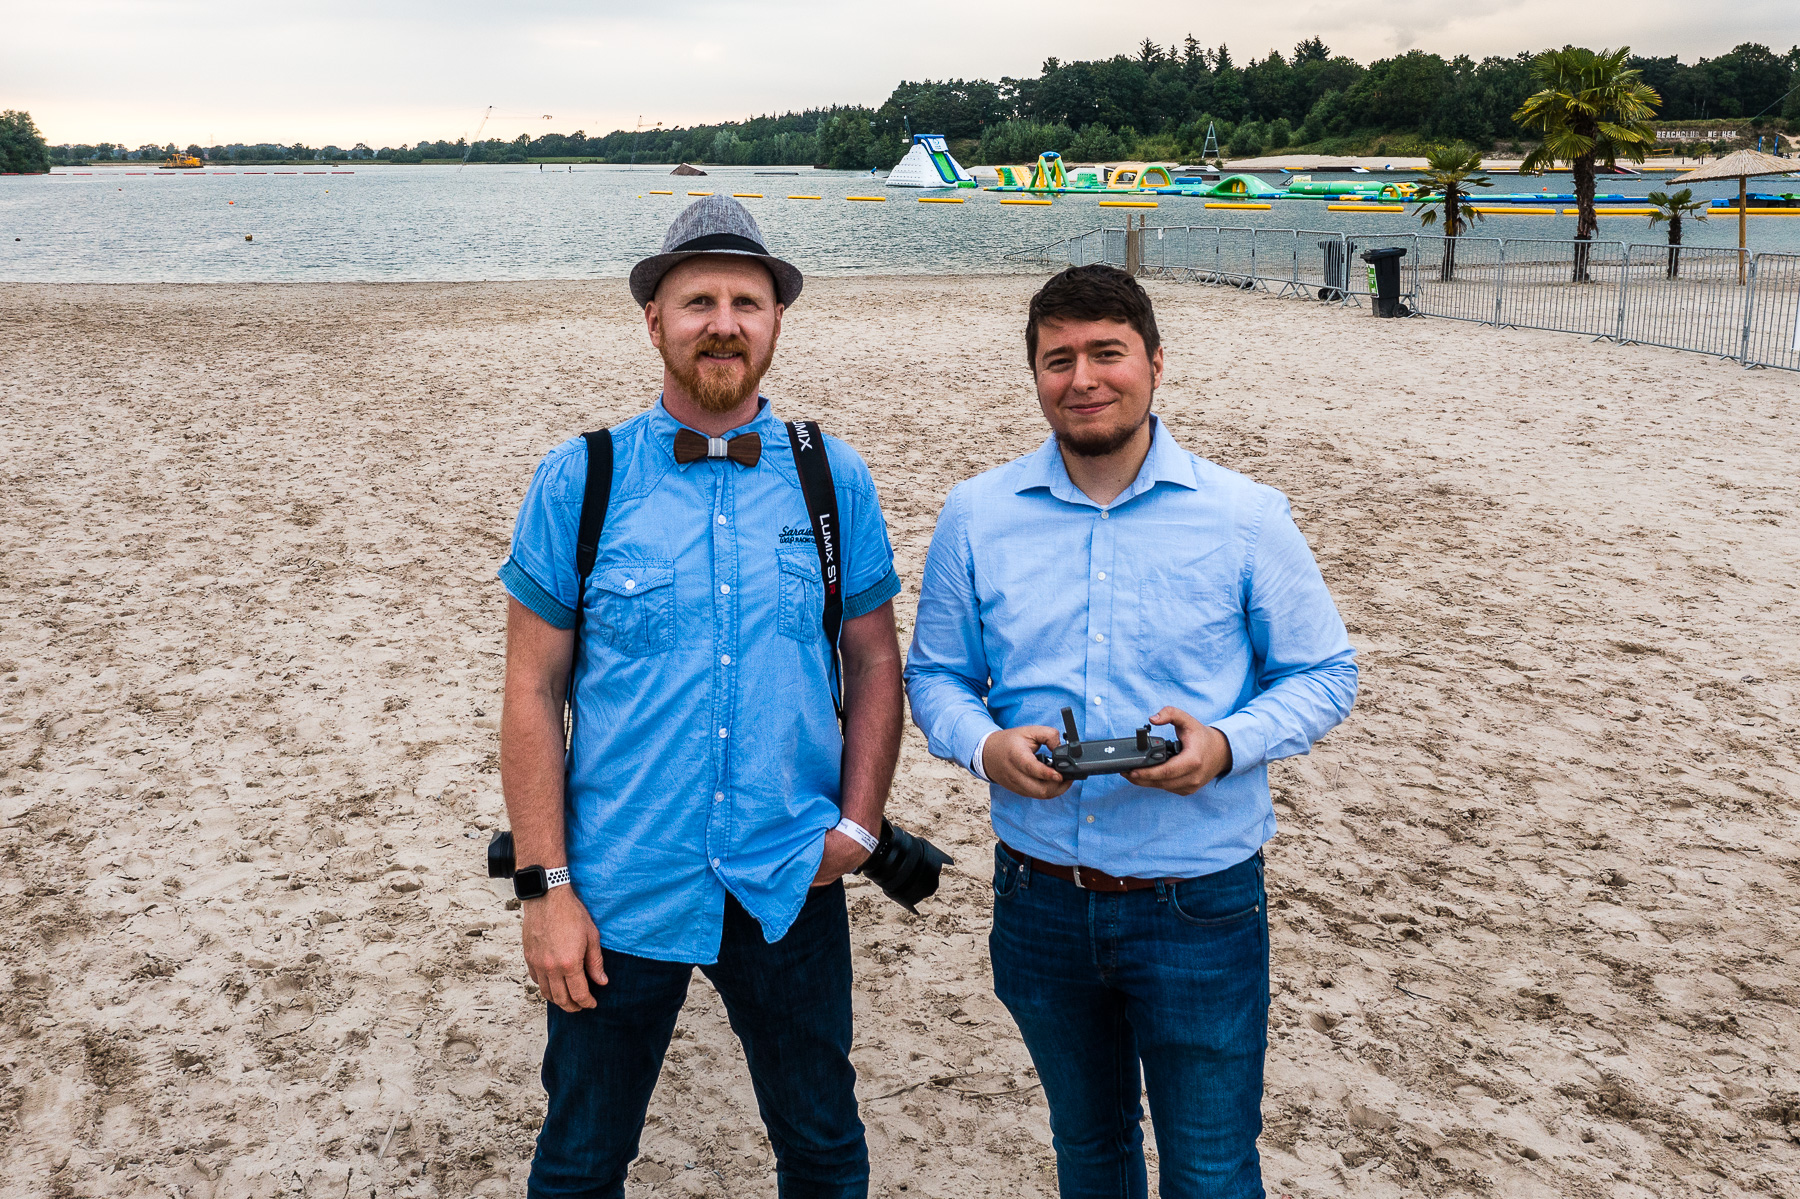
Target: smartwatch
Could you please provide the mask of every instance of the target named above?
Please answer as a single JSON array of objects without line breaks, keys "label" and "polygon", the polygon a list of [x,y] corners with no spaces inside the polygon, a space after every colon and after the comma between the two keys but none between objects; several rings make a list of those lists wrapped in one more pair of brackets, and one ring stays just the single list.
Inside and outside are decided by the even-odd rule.
[{"label": "smartwatch", "polygon": [[570,884],[570,870],[566,867],[546,868],[540,865],[533,865],[516,870],[513,876],[515,896],[522,901],[545,897],[552,888]]}]

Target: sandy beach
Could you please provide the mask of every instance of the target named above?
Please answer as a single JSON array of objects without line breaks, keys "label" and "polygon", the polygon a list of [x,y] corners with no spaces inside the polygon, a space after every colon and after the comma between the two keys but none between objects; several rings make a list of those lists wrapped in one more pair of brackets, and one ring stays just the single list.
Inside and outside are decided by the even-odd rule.
[{"label": "sandy beach", "polygon": [[[408,1198],[519,1195],[541,1110],[542,1005],[527,989],[508,892],[482,878],[480,851],[504,816],[496,767],[504,602],[495,574],[534,462],[552,444],[651,403],[660,368],[621,280],[483,285],[0,286],[0,855],[0,1193],[29,1196]],[[1186,447],[1287,491],[1348,624],[1364,671],[1357,711],[1312,754],[1272,770],[1282,831],[1267,849],[1275,968],[1263,1161],[1271,1195],[1596,1197],[1800,1195],[1800,636],[1794,421],[1800,377],[1661,350],[1348,311],[1191,286],[1152,283],[1170,366],[1157,408]],[[861,1094],[879,1197],[1054,1196],[1046,1108],[1017,1031],[991,994],[986,952],[991,872],[985,791],[909,732],[889,812],[956,855],[942,891],[914,918],[864,883],[851,889]],[[879,484],[906,588],[898,604],[905,639],[938,505],[954,482],[1034,448],[1044,437],[1020,343],[1030,278],[811,280],[765,387],[785,415],[814,417],[861,449]],[[774,1198],[772,1162],[739,1052],[713,992],[697,975],[650,1114],[629,1194]]]}]

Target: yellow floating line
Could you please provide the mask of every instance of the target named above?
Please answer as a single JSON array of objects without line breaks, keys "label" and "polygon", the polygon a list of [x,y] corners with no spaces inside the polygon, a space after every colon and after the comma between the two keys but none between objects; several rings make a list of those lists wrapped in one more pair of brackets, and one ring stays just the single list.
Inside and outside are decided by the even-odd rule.
[{"label": "yellow floating line", "polygon": [[1267,203],[1221,202],[1207,202],[1203,207],[1211,209],[1271,209],[1273,204]]},{"label": "yellow floating line", "polygon": [[673,191],[665,190],[652,190],[648,192],[648,194],[667,195],[674,195]]},{"label": "yellow floating line", "polygon": [[711,196],[715,194],[710,191],[690,191],[686,194],[690,196]]},{"label": "yellow floating line", "polygon": [[[1652,215],[1660,210],[1653,208],[1612,208],[1596,207],[1596,216],[1643,216]],[[1562,215],[1578,215],[1579,210],[1575,208],[1565,208],[1561,210]]]},{"label": "yellow floating line", "polygon": [[732,193],[733,198],[764,198],[763,193]]},{"label": "yellow floating line", "polygon": [[1405,212],[1404,205],[1374,205],[1352,204],[1328,204],[1328,211],[1369,212]]},{"label": "yellow floating line", "polygon": [[[1749,208],[1742,211],[1744,216],[1800,216],[1800,208]],[[1710,208],[1705,210],[1708,215],[1722,214],[1727,215],[1740,215],[1740,209],[1734,208]]]},{"label": "yellow floating line", "polygon": [[1529,207],[1517,206],[1495,207],[1482,207],[1470,206],[1472,211],[1485,214],[1522,215],[1556,215],[1558,210],[1554,207]]},{"label": "yellow floating line", "polygon": [[848,201],[879,202],[885,202],[888,197],[882,196],[860,196],[852,195],[844,197]]},{"label": "yellow floating line", "polygon": [[821,200],[823,196],[815,195],[789,195],[787,198],[791,200]]},{"label": "yellow floating line", "polygon": [[1158,207],[1158,202],[1149,201],[1099,200],[1098,206],[1138,208],[1153,208]]},{"label": "yellow floating line", "polygon": [[1013,199],[1003,198],[998,202],[1002,205],[1047,206],[1054,204],[1051,199]]},{"label": "yellow floating line", "polygon": [[923,203],[945,203],[960,204],[965,202],[964,197],[919,197],[916,202]]}]

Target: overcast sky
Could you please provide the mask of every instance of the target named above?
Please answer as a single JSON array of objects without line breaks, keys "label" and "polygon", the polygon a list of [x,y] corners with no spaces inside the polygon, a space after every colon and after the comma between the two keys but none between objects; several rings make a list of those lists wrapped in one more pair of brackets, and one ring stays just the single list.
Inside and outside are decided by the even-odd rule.
[{"label": "overcast sky", "polygon": [[1143,0],[1130,8],[1067,0],[918,0],[905,6],[845,4],[836,0],[664,0],[660,3],[420,0],[38,0],[10,6],[0,47],[0,108],[28,109],[51,143],[245,141],[378,146],[472,134],[488,104],[496,107],[486,135],[630,129],[638,119],[688,125],[832,103],[879,103],[899,79],[1034,76],[1045,57],[1090,58],[1132,51],[1145,35],[1165,44],[1191,33],[1209,46],[1227,43],[1239,64],[1317,33],[1334,49],[1363,61],[1414,48],[1479,56],[1571,42],[1695,60],[1755,40],[1783,51],[1800,39],[1800,4],[1792,0],[1736,0],[1728,5],[1671,0],[1486,0],[1301,0],[1278,7]]}]

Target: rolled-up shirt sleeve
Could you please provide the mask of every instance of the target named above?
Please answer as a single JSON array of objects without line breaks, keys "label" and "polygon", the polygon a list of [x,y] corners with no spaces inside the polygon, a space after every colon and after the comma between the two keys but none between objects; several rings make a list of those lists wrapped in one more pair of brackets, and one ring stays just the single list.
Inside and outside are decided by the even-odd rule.
[{"label": "rolled-up shirt sleeve", "polygon": [[980,612],[967,536],[967,498],[963,487],[952,491],[939,518],[927,556],[915,626],[906,669],[908,693],[914,719],[926,736],[930,753],[968,768],[983,739],[999,727],[989,714],[986,702],[991,674],[982,641]]},{"label": "rolled-up shirt sleeve", "polygon": [[1248,703],[1213,725],[1229,739],[1232,755],[1232,776],[1258,769],[1273,761],[1307,753],[1312,745],[1349,714],[1357,693],[1358,671],[1347,632],[1306,541],[1293,520],[1287,501],[1275,492],[1265,508],[1247,568],[1245,607],[1254,665],[1254,692]]},{"label": "rolled-up shirt sleeve", "polygon": [[874,481],[860,455],[847,444],[833,437],[826,442],[831,452],[834,477],[843,505],[846,571],[843,583],[844,620],[854,619],[875,610],[892,600],[901,591],[901,582],[894,566],[891,542]]}]

